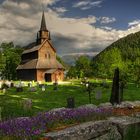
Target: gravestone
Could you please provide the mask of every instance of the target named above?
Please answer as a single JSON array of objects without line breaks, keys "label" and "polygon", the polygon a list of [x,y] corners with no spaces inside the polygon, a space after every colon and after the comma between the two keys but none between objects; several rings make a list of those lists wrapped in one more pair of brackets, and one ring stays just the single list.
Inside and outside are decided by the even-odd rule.
[{"label": "gravestone", "polygon": [[16,92],[22,92],[23,90],[22,84],[20,80],[16,88]]},{"label": "gravestone", "polygon": [[23,90],[23,88],[21,87],[16,87],[16,92],[22,92]]},{"label": "gravestone", "polygon": [[31,110],[32,106],[32,100],[31,99],[27,99],[23,101],[23,109],[26,110]]},{"label": "gravestone", "polygon": [[19,80],[18,87],[22,87],[22,82],[20,81]]},{"label": "gravestone", "polygon": [[99,100],[99,98],[100,100],[102,96],[102,92],[103,91],[100,90],[96,91],[95,95],[95,99]]},{"label": "gravestone", "polygon": [[112,86],[112,90],[110,99],[110,103],[113,105],[116,104],[120,104],[120,99],[119,86],[119,68],[116,68],[114,74],[113,82]]},{"label": "gravestone", "polygon": [[10,87],[14,87],[14,83],[12,82],[11,81]]},{"label": "gravestone", "polygon": [[36,92],[36,87],[30,87],[29,90],[31,92]]},{"label": "gravestone", "polygon": [[54,82],[53,85],[54,86],[53,89],[56,90],[58,89],[58,83],[56,82]]},{"label": "gravestone", "polygon": [[21,87],[25,87],[26,86],[25,82],[22,81],[21,83]]},{"label": "gravestone", "polygon": [[39,84],[39,88],[43,89],[42,88],[43,85],[44,87],[44,84]]},{"label": "gravestone", "polygon": [[32,87],[32,83],[31,80],[28,84],[28,87]]},{"label": "gravestone", "polygon": [[2,90],[4,95],[6,93],[6,89],[5,88]]},{"label": "gravestone", "polygon": [[45,85],[42,85],[42,88],[41,88],[43,92],[46,90]]},{"label": "gravestone", "polygon": [[75,102],[73,97],[69,97],[71,98],[67,98],[67,108],[74,108],[75,106]]}]

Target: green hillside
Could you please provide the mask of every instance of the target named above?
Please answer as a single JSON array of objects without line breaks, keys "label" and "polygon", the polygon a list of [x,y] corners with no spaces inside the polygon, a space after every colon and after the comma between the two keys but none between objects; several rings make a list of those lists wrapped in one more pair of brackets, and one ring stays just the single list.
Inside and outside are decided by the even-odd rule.
[{"label": "green hillside", "polygon": [[108,78],[112,78],[113,74],[115,68],[118,67],[120,68],[121,74],[122,76],[129,80],[138,81],[140,80],[140,32],[136,32],[138,33],[131,34],[125,37],[120,39],[117,41],[113,43],[105,49],[95,57],[93,58],[92,65],[94,71],[94,75],[101,77]]}]

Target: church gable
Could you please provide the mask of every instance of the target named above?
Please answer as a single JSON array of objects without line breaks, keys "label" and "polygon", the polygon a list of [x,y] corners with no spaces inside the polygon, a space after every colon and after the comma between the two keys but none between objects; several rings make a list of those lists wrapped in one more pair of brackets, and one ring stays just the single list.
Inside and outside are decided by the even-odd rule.
[{"label": "church gable", "polygon": [[46,41],[40,48],[38,51],[38,58],[41,59],[55,59],[56,57],[56,52],[55,52],[53,47],[52,47],[48,41]]}]

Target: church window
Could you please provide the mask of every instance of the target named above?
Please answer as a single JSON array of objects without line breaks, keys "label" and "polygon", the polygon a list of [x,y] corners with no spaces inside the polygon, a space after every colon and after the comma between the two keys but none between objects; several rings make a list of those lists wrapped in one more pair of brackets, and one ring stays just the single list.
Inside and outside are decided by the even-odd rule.
[{"label": "church window", "polygon": [[51,57],[50,53],[46,53],[45,56],[45,58],[50,59]]},{"label": "church window", "polygon": [[47,58],[47,54],[45,54],[45,58]]},{"label": "church window", "polygon": [[48,56],[50,60],[51,56],[48,52]]}]

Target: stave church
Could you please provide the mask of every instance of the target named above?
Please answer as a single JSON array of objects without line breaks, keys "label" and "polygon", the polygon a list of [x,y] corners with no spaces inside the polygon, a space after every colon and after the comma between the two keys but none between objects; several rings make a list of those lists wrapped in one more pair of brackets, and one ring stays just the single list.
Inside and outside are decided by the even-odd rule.
[{"label": "stave church", "polygon": [[64,77],[64,72],[65,68],[64,67],[56,58],[56,51],[52,44],[50,34],[46,26],[45,16],[43,11],[42,16],[41,25],[40,29],[37,33],[37,35],[36,42],[29,44],[23,52],[21,56],[21,63],[18,65],[17,70],[17,75],[18,79],[23,80],[46,81],[46,82],[63,81]]}]

